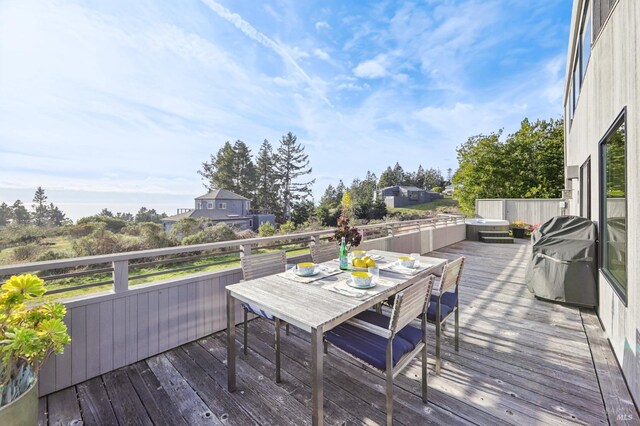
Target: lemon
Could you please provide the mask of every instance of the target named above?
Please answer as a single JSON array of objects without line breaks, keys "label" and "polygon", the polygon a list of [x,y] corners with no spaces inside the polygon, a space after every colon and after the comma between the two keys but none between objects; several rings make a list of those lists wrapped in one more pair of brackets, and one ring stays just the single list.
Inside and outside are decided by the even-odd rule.
[{"label": "lemon", "polygon": [[368,262],[371,258],[369,256],[365,256],[363,258],[362,256],[362,260],[365,262]]},{"label": "lemon", "polygon": [[361,259],[357,259],[356,257],[353,262],[353,266],[359,268],[365,268],[366,266],[366,262],[365,262]]},{"label": "lemon", "polygon": [[375,261],[373,259],[369,258],[366,262],[366,267],[375,267],[376,265]]}]

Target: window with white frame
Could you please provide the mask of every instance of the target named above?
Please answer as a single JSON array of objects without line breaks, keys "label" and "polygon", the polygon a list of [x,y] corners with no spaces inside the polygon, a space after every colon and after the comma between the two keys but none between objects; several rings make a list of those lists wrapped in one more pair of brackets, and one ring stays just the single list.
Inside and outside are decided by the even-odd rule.
[{"label": "window with white frame", "polygon": [[222,209],[227,209],[227,204],[226,202],[222,202],[220,203],[219,204],[219,208]]},{"label": "window with white frame", "polygon": [[214,209],[214,202],[208,202],[207,204],[207,208],[210,209]]}]

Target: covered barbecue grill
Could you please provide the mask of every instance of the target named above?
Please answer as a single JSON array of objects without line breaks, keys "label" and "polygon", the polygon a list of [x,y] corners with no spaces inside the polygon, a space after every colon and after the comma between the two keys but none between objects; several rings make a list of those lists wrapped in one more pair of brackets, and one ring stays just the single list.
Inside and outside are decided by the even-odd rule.
[{"label": "covered barbecue grill", "polygon": [[596,256],[597,232],[596,226],[588,219],[575,216],[557,216],[548,221],[532,234],[532,248],[531,259],[527,268],[525,280],[530,291],[534,293],[537,298],[558,302],[592,307],[598,305],[597,286],[597,260]]}]

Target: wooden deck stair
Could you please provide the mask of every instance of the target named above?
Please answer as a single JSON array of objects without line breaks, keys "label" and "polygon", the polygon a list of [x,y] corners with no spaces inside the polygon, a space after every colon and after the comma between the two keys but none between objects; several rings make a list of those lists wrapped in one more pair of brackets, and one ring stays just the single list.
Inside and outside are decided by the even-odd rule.
[{"label": "wooden deck stair", "polygon": [[485,243],[492,243],[511,244],[515,241],[511,236],[510,238],[508,231],[479,231],[480,242],[481,241]]}]

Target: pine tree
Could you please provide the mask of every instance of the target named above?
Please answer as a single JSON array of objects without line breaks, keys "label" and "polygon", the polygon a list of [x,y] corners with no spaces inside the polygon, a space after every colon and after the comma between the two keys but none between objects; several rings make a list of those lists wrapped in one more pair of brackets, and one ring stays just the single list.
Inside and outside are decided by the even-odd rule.
[{"label": "pine tree", "polygon": [[380,189],[396,185],[395,181],[395,177],[393,171],[391,167],[387,167],[387,168],[381,175],[378,184],[378,188],[381,188]]},{"label": "pine tree", "polygon": [[280,187],[280,205],[282,209],[282,215],[281,220],[287,221],[290,217],[292,204],[311,194],[311,186],[315,181],[315,179],[305,182],[298,182],[297,179],[311,173],[312,169],[309,165],[308,155],[304,153],[304,145],[297,143],[297,137],[290,132],[282,138],[275,157],[275,166]]},{"label": "pine tree", "polygon": [[424,182],[425,178],[425,172],[422,166],[423,165],[419,165],[414,177],[414,182],[413,184],[417,187],[421,188],[425,188]]},{"label": "pine tree", "polygon": [[32,206],[34,210],[33,217],[33,224],[39,227],[45,227],[48,223],[48,207],[46,203],[48,197],[46,196],[43,188],[39,186],[36,190],[34,196],[33,200],[34,204]]},{"label": "pine tree", "polygon": [[256,170],[251,155],[251,151],[244,141],[238,140],[234,144],[233,148],[234,156],[234,164],[233,168],[235,173],[234,180],[234,192],[250,199],[254,198],[256,186]]},{"label": "pine tree", "polygon": [[332,186],[334,185],[329,184],[320,200],[320,205],[326,206],[332,208],[333,208],[337,206],[336,199],[336,189]]},{"label": "pine tree", "polygon": [[31,220],[31,216],[20,200],[16,200],[11,208],[12,212],[12,219],[13,223],[18,224],[29,224]]},{"label": "pine tree", "polygon": [[334,201],[336,206],[341,204],[343,196],[346,190],[346,187],[341,179],[339,182],[335,189],[335,197]]},{"label": "pine tree", "polygon": [[3,227],[9,224],[12,218],[12,214],[11,207],[4,202],[3,201],[0,205],[0,227]]},{"label": "pine tree", "polygon": [[399,164],[397,161],[392,171],[393,173],[393,177],[394,181],[393,185],[401,185],[405,184],[406,178],[406,176],[403,169]]},{"label": "pine tree", "polygon": [[278,191],[277,178],[274,163],[274,156],[271,144],[265,139],[260,148],[256,162],[256,190],[253,199],[253,205],[255,209],[273,212],[277,210],[277,202]]},{"label": "pine tree", "polygon": [[107,208],[103,208],[99,214],[99,216],[112,217],[114,217],[113,213],[109,210]]},{"label": "pine tree", "polygon": [[235,153],[233,147],[228,140],[218,151],[216,155],[211,154],[209,162],[202,163],[202,170],[197,172],[205,179],[204,185],[208,190],[221,189],[226,189],[235,192],[239,189],[235,187],[235,173],[234,169],[235,163]]},{"label": "pine tree", "polygon": [[67,224],[71,221],[65,217],[67,216],[56,206],[51,202],[48,208],[48,219],[47,221],[49,225],[56,226],[62,226]]}]

